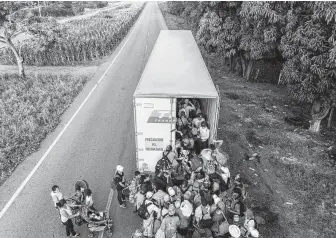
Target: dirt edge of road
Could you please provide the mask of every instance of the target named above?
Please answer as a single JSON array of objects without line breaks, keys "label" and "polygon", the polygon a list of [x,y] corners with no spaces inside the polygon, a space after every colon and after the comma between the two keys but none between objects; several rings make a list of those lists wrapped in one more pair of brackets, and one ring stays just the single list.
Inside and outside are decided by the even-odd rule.
[{"label": "dirt edge of road", "polygon": [[[308,122],[310,109],[308,104],[298,104],[292,100],[283,86],[260,83],[252,83],[244,81],[237,75],[229,73],[217,57],[204,56],[209,71],[215,83],[219,86],[221,95],[221,109],[219,119],[218,138],[224,140],[223,148],[230,156],[230,167],[233,175],[240,173],[244,178],[248,186],[248,197],[246,203],[260,219],[261,223],[260,229],[262,237],[282,238],[288,237],[297,238],[335,237],[335,199],[335,169],[331,168],[329,161],[325,159],[323,150],[335,140],[335,131],[324,131],[319,135],[310,135],[305,124],[301,126],[289,125],[284,118],[300,115]],[[174,30],[180,29],[191,30],[191,28],[183,18],[169,14],[165,3],[158,3],[169,29]],[[250,155],[257,152],[261,157],[260,164],[256,161],[244,161],[244,153]]]}]

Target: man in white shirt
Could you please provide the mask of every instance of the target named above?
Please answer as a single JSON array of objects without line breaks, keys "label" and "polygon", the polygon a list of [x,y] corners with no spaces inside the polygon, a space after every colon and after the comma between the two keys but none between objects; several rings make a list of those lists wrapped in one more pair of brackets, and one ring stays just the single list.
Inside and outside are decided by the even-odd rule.
[{"label": "man in white shirt", "polygon": [[51,196],[54,203],[56,209],[58,209],[57,203],[58,203],[63,199],[64,199],[62,194],[59,189],[58,185],[53,185],[55,186],[52,186]]},{"label": "man in white shirt", "polygon": [[210,136],[209,132],[210,132],[206,125],[206,123],[204,120],[201,124],[201,127],[199,129],[199,135],[201,142],[201,146],[200,150],[202,151],[204,149],[208,148],[208,144],[209,134]]}]

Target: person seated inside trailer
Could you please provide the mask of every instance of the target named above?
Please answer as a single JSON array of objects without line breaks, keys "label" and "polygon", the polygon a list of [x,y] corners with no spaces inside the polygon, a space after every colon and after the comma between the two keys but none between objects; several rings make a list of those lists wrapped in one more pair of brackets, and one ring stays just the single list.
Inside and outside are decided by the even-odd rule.
[{"label": "person seated inside trailer", "polygon": [[198,129],[201,125],[201,123],[205,121],[204,117],[203,117],[202,113],[198,113],[200,114],[197,114],[196,118],[194,118],[192,123],[194,127]]},{"label": "person seated inside trailer", "polygon": [[189,118],[193,115],[195,115],[196,111],[196,107],[195,106],[189,99],[185,99],[184,101],[183,108],[185,109],[186,117]]}]

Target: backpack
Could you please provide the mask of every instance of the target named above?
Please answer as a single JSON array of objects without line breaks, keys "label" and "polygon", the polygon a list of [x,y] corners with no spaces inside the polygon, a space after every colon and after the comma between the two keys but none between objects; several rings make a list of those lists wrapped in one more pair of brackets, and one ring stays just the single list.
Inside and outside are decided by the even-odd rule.
[{"label": "backpack", "polygon": [[173,174],[175,179],[178,180],[185,180],[185,170],[182,164],[178,165],[177,165],[175,169],[174,174]]},{"label": "backpack", "polygon": [[145,204],[146,200],[144,200],[144,201],[140,206],[137,211],[138,216],[142,219],[146,220],[150,217],[151,213],[150,215],[147,208],[154,203],[150,202],[147,204]]},{"label": "backpack", "polygon": [[172,164],[165,153],[163,152],[162,158],[158,161],[155,167],[155,170],[168,170],[171,166]]}]

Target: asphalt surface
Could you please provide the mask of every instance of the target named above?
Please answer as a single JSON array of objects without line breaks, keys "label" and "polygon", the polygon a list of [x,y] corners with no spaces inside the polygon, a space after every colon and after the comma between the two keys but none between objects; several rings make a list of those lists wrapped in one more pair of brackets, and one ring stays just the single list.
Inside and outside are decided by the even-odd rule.
[{"label": "asphalt surface", "polygon": [[[64,195],[74,194],[74,182],[79,179],[85,179],[89,184],[92,190],[96,208],[100,211],[105,211],[110,190],[110,184],[116,165],[120,164],[124,166],[127,180],[131,178],[136,167],[135,160],[135,146],[132,96],[151,51],[161,29],[167,29],[156,2],[149,2],[130,32],[120,44],[107,62],[103,64],[62,117],[62,121],[55,131],[49,135],[41,145],[41,149],[26,159],[0,188],[0,211],[4,208],[6,204],[53,142],[99,80],[104,75],[100,82],[91,95],[40,166],[31,178],[0,220],[0,238],[23,237],[66,237],[65,228],[61,223],[58,213],[55,209],[50,194],[52,185],[57,184]],[[119,208],[115,192],[110,209],[110,214],[114,221],[114,237],[130,237],[136,228],[140,228],[140,219],[132,212],[133,208],[129,203],[127,209]],[[82,232],[82,237],[87,237],[86,227],[75,227],[76,231]],[[124,47],[123,45],[135,26],[133,33]],[[118,54],[118,56],[110,68],[111,63]],[[103,74],[108,69],[107,74]]]}]

